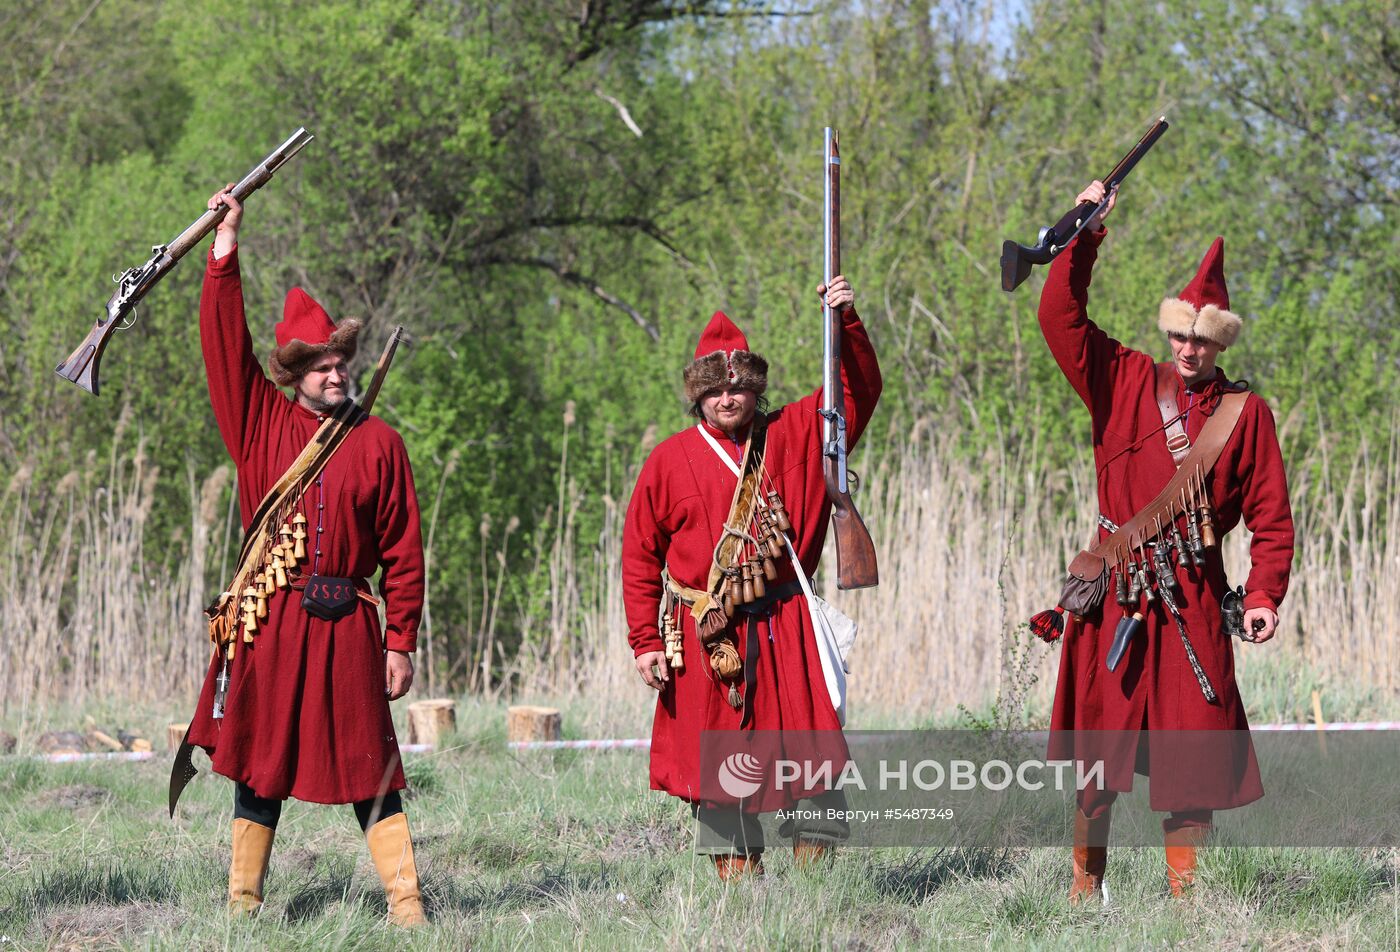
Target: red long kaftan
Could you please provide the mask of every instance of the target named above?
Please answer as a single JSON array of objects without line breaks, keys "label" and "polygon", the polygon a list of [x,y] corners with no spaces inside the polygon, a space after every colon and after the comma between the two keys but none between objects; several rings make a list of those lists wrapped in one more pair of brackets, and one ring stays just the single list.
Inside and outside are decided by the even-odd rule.
[{"label": "red long kaftan", "polygon": [[[622,569],[630,643],[635,655],[664,648],[657,624],[663,563],[680,585],[705,588],[714,547],[730,508],[737,478],[694,426],[663,441],[646,460],[632,495],[624,530]],[[744,662],[757,665],[754,695],[744,703],[753,710],[751,728],[761,731],[840,730],[826,687],[814,634],[803,597],[796,596],[777,603],[767,624],[761,626],[759,659]],[[675,673],[658,698],[652,737],[651,786],[693,802],[700,798],[700,734],[706,730],[738,730],[744,713],[727,704],[727,686],[712,673],[688,612],[682,612],[685,668]],[[769,414],[765,449],[767,474],[784,501],[794,528],[793,544],[807,573],[815,571],[827,532],[830,510],[822,475],[820,390]],[[882,386],[874,349],[853,308],[844,315],[842,375],[850,446],[854,446],[874,411]],[[790,560],[779,560],[777,586],[795,581]],[[742,615],[736,639],[741,656],[747,651]],[[769,810],[783,804],[753,801],[745,809]],[[719,430],[709,430],[716,439],[733,447],[737,463],[739,450]]]},{"label": "red long kaftan", "polygon": [[[388,631],[382,634],[376,608],[360,599],[353,614],[333,622],[314,618],[301,608],[301,591],[279,591],[269,600],[269,615],[250,645],[238,645],[222,721],[211,717],[217,659],[210,667],[189,732],[190,741],[208,750],[216,772],[249,785],[259,796],[338,804],[363,800],[405,786],[385,690],[384,648],[413,652],[422,605],[424,570],[418,507],[408,457],[399,434],[372,415],[358,424],[302,499],[301,510],[308,518],[308,571],[319,547],[319,575],[370,579],[382,565],[381,589]],[[265,494],[312,438],[322,418],[284,396],[261,371],[246,324],[236,250],[218,261],[210,255],[200,306],[201,338],[215,417],[223,440],[237,467],[239,499],[244,529]]]},{"label": "red long kaftan", "polygon": [[[1116,672],[1109,673],[1104,664],[1118,620],[1124,615],[1110,591],[1100,615],[1086,618],[1081,629],[1071,625],[1065,635],[1051,729],[1136,731],[1248,729],[1235,678],[1233,650],[1221,627],[1220,601],[1227,588],[1219,547],[1208,550],[1204,567],[1177,568],[1181,608],[1195,652],[1219,699],[1207,703],[1189,664],[1180,636],[1160,600],[1147,613],[1144,632],[1134,639]],[[1156,365],[1152,357],[1122,346],[1089,320],[1086,309],[1091,273],[1102,236],[1084,233],[1053,262],[1042,293],[1039,314],[1042,331],[1063,373],[1090,411],[1100,513],[1122,525],[1155,497],[1175,473],[1156,400]],[[1286,591],[1293,552],[1293,525],[1283,464],[1271,412],[1260,396],[1249,394],[1240,420],[1206,481],[1220,539],[1242,521],[1252,533],[1246,607],[1277,608]],[[1263,796],[1252,749],[1240,747],[1230,763],[1181,765],[1171,761],[1164,741],[1147,747],[1153,810],[1216,809],[1242,805]],[[1188,390],[1178,384],[1178,407],[1193,408],[1187,419],[1188,436],[1195,441],[1225,375],[1217,368],[1215,377]],[[1110,768],[1107,788],[1126,791],[1132,788],[1132,763]],[[1185,519],[1178,525],[1185,538]]]}]

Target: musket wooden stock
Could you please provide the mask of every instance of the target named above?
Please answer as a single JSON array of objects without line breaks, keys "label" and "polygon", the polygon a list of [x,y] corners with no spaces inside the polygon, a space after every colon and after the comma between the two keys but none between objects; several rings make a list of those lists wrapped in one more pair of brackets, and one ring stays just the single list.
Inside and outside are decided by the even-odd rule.
[{"label": "musket wooden stock", "polygon": [[[152,256],[144,265],[129,269],[116,279],[118,287],[107,303],[104,316],[97,320],[83,341],[55,370],[57,374],[95,395],[99,392],[98,370],[100,361],[111,336],[149,290],[174,268],[182,257],[221,222],[228,211],[228,206],[222,204],[206,212],[167,245],[157,245],[152,248]],[[298,128],[293,134],[248,173],[230,190],[230,194],[241,202],[272,178],[276,171],[315,137],[303,128]]]},{"label": "musket wooden stock", "polygon": [[[823,312],[825,353],[821,415],[823,419],[823,473],[828,497],[833,504],[832,521],[836,541],[838,588],[845,590],[872,587],[878,584],[878,569],[873,541],[849,494],[844,389],[841,376],[841,319],[839,311],[824,304]],[[836,132],[828,127],[825,131],[823,162],[826,170],[824,212],[824,284],[828,287],[840,271],[840,159]]]}]

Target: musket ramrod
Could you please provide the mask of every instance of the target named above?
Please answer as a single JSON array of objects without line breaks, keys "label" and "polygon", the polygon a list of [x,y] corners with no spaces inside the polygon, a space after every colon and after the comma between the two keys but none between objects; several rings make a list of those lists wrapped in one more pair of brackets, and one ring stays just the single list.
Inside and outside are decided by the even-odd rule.
[{"label": "musket ramrod", "polygon": [[[838,587],[843,590],[871,587],[878,584],[878,569],[873,541],[849,494],[847,463],[847,429],[843,383],[841,376],[841,318],[839,312],[823,302],[824,346],[823,398],[820,413],[823,420],[823,471],[827,494],[833,505],[832,523],[836,539]],[[824,134],[825,193],[824,198],[824,284],[829,288],[833,278],[840,274],[840,163],[837,134],[828,126]]]},{"label": "musket ramrod", "polygon": [[[134,310],[136,305],[175,265],[191,249],[221,222],[229,209],[223,203],[207,211],[168,244],[153,246],[151,258],[143,265],[129,269],[114,279],[119,286],[107,303],[105,315],[97,320],[85,339],[56,369],[56,373],[95,395],[99,392],[98,369],[103,352],[113,333]],[[240,202],[270,180],[276,171],[310,142],[315,137],[303,128],[299,128],[250,171],[229,192]]]}]

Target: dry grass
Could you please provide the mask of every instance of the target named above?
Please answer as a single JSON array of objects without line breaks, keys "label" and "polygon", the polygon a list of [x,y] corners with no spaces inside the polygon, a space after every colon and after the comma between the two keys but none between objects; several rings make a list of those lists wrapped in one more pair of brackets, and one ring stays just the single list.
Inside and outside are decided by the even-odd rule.
[{"label": "dry grass", "polygon": [[[1050,472],[1033,445],[1020,458],[993,454],[972,460],[954,450],[955,437],[927,424],[888,445],[900,447],[868,470],[858,501],[879,546],[882,583],[876,590],[836,594],[828,571],[822,585],[863,627],[852,657],[852,705],[855,712],[901,710],[917,723],[1002,696],[1002,707],[1043,712],[1051,692],[1056,654],[1025,634],[1024,618],[1054,602],[1063,565],[1091,534],[1089,468]],[[207,659],[201,608],[211,595],[206,580],[226,560],[229,469],[220,468],[202,482],[189,473],[191,524],[178,543],[152,549],[150,520],[158,472],[137,444],[52,486],[35,486],[28,467],[16,472],[0,499],[5,542],[0,551],[0,639],[0,713],[22,715],[55,703],[140,700],[156,685],[167,698],[193,695]],[[533,570],[541,580],[530,600],[511,602],[503,588],[507,552],[518,523],[481,529],[499,551],[480,565],[479,602],[464,631],[425,624],[424,646],[440,676],[423,689],[581,699],[630,723],[646,705],[630,662],[617,566],[629,473],[615,477],[591,500],[561,458],[557,501],[541,521],[550,531],[534,533]],[[1242,671],[1258,665],[1262,676],[1303,669],[1320,683],[1366,686],[1391,711],[1398,691],[1396,633],[1400,622],[1400,436],[1398,425],[1378,458],[1368,446],[1344,462],[1319,453],[1296,466],[1292,484],[1300,545],[1278,645],[1239,652]],[[1248,540],[1241,529],[1226,544],[1231,579],[1244,579]],[[579,543],[581,514],[601,506],[601,528],[593,545]],[[509,620],[524,635],[519,653],[508,655],[499,636]]]}]

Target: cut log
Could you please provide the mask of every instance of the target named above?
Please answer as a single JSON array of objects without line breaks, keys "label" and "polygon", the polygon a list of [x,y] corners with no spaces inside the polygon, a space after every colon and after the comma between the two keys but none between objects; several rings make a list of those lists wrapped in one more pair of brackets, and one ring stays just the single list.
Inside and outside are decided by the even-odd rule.
[{"label": "cut log", "polygon": [[189,723],[172,723],[167,725],[167,741],[169,750],[174,751],[178,750],[184,739],[186,733],[189,727]]},{"label": "cut log", "polygon": [[430,699],[411,703],[408,708],[409,727],[408,736],[408,743],[438,746],[440,737],[455,730],[455,701],[448,699]]},{"label": "cut log", "polygon": [[90,746],[100,746],[112,751],[120,751],[124,750],[123,744],[119,740],[96,728],[93,728],[88,731],[88,737]]},{"label": "cut log", "polygon": [[561,738],[562,716],[558,709],[536,706],[520,705],[508,707],[508,741],[513,742],[546,741],[556,741]]}]

